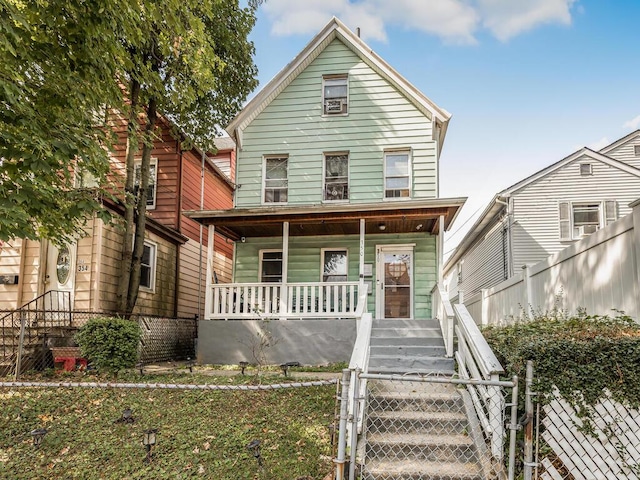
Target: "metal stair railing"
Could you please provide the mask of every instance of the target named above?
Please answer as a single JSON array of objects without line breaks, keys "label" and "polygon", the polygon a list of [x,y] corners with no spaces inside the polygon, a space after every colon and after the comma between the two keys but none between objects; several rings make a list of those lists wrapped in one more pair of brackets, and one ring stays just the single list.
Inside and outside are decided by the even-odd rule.
[{"label": "metal stair railing", "polygon": [[19,308],[0,317],[0,345],[2,349],[2,356],[0,356],[0,363],[6,368],[15,364],[14,374],[17,381],[21,371],[23,356],[26,346],[33,346],[38,343],[40,338],[52,329],[58,327],[72,327],[71,292],[65,291],[50,290],[37,297]]}]

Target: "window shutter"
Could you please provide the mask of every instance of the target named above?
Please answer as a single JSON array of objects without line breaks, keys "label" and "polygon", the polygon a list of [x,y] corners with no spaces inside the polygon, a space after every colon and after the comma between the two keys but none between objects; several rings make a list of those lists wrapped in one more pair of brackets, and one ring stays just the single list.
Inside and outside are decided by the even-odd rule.
[{"label": "window shutter", "polygon": [[615,200],[605,200],[604,203],[605,222],[605,226],[610,224],[617,220],[617,206]]},{"label": "window shutter", "polygon": [[559,217],[560,239],[562,241],[572,240],[571,230],[570,211],[570,206],[569,202],[559,202]]}]

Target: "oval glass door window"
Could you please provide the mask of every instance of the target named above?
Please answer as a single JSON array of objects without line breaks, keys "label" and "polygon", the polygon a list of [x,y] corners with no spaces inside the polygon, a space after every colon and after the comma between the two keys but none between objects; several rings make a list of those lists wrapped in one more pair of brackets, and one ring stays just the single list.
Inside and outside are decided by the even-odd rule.
[{"label": "oval glass door window", "polygon": [[57,259],[56,266],[57,275],[58,283],[62,285],[66,284],[69,279],[70,270],[71,264],[71,258],[69,248],[66,246],[60,248]]}]

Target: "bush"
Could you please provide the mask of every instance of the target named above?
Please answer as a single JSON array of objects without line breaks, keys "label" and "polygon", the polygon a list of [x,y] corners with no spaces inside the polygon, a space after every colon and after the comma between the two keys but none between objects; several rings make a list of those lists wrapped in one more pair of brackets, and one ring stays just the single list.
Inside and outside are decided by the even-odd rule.
[{"label": "bush", "polygon": [[[510,375],[516,374],[524,382],[527,360],[533,361],[537,391],[544,395],[551,394],[555,385],[561,395],[580,411],[586,412],[609,392],[612,398],[623,404],[637,408],[640,403],[640,326],[629,317],[619,312],[613,317],[587,314],[582,312],[572,316],[554,313],[548,316],[538,315],[533,320],[520,322],[507,327],[489,327],[483,330],[484,336]],[[524,392],[523,384],[520,392]]]},{"label": "bush", "polygon": [[122,369],[132,367],[136,364],[138,357],[138,348],[141,336],[140,327],[136,322],[120,318],[105,317],[92,319],[81,328],[75,337],[83,355],[88,358],[97,369],[114,373]]}]

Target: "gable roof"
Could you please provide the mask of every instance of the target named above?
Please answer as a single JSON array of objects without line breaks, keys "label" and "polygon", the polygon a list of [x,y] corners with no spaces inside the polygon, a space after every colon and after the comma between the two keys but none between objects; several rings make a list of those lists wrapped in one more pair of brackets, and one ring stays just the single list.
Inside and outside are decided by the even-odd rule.
[{"label": "gable roof", "polygon": [[612,150],[618,147],[640,135],[640,129],[638,129],[615,141],[609,145],[599,150],[600,153],[607,154]]},{"label": "gable roof", "polygon": [[587,147],[584,147],[559,161],[531,175],[496,194],[456,248],[454,252],[447,260],[443,270],[445,275],[452,267],[476,241],[501,213],[505,205],[505,201],[512,195],[523,188],[545,177],[572,162],[584,156],[622,170],[632,175],[640,177],[640,169],[631,166],[623,162],[594,151]]},{"label": "gable roof", "polygon": [[334,16],[320,33],[316,35],[298,55],[287,65],[264,87],[247,104],[225,129],[235,139],[238,146],[242,149],[242,132],[313,60],[319,56],[334,39],[339,39],[370,67],[389,82],[420,110],[427,117],[434,120],[440,125],[438,143],[438,148],[441,149],[451,114],[445,110],[440,108],[396,71],[338,19]]}]

